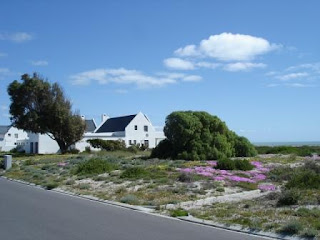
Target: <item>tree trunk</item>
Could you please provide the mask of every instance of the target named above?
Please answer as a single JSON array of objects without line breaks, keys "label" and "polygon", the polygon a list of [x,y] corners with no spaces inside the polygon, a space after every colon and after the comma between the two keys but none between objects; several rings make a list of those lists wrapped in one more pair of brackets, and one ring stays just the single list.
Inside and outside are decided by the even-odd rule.
[{"label": "tree trunk", "polygon": [[69,145],[68,147],[67,144],[63,141],[58,139],[56,140],[59,146],[61,154],[63,154],[67,153]]}]

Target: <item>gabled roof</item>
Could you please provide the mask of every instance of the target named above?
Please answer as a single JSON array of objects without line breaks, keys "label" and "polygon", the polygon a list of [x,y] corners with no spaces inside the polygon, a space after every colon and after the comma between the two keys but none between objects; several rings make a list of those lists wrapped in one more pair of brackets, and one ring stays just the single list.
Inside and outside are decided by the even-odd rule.
[{"label": "gabled roof", "polygon": [[5,126],[1,125],[0,128],[0,134],[6,134],[10,128],[12,126]]},{"label": "gabled roof", "polygon": [[85,120],[85,123],[86,127],[85,132],[94,132],[96,128],[96,125],[94,120],[92,119],[90,120]]},{"label": "gabled roof", "polygon": [[112,118],[107,119],[96,131],[96,133],[110,132],[114,132],[125,131],[126,126],[129,124],[136,115],[127,115],[129,116],[125,116]]}]

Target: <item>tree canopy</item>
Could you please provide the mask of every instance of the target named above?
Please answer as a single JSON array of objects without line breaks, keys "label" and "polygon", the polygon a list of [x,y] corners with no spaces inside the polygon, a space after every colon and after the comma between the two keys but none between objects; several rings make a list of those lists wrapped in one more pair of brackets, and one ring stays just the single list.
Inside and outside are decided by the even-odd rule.
[{"label": "tree canopy", "polygon": [[194,160],[218,159],[237,156],[242,157],[257,155],[254,146],[244,137],[237,136],[233,131],[229,130],[225,123],[216,116],[213,116],[205,112],[193,111],[176,111],[167,116],[164,131],[166,139],[160,142],[158,146],[152,151],[152,157],[179,159]]},{"label": "tree canopy", "polygon": [[7,90],[11,100],[10,111],[12,124],[18,128],[35,133],[47,134],[58,143],[61,152],[65,153],[69,147],[82,138],[85,128],[85,123],[80,116],[80,115],[72,111],[71,101],[66,98],[62,89],[58,83],[51,84],[36,73],[31,76],[25,74],[21,76],[22,83],[16,80],[9,85]]}]

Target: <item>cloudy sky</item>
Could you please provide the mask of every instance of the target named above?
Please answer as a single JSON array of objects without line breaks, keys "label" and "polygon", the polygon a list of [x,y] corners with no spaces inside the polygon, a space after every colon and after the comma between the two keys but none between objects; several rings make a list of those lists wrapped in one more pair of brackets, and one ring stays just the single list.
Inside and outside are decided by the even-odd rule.
[{"label": "cloudy sky", "polygon": [[20,78],[21,74],[37,72],[52,82],[59,82],[73,103],[73,107],[89,118],[95,118],[98,123],[102,112],[111,116],[131,114],[141,111],[149,116],[155,126],[163,126],[167,115],[176,110],[202,110],[218,116],[233,130],[255,142],[274,141],[320,141],[320,102],[319,98],[320,82],[320,31],[318,25],[320,4],[318,0],[300,1],[283,0],[253,1],[233,1],[229,0],[213,1],[196,0],[192,1],[169,0],[157,1],[127,0],[93,1],[71,0],[67,1],[11,0],[0,2],[0,125],[10,124],[8,110],[10,102],[6,89],[9,83]]}]

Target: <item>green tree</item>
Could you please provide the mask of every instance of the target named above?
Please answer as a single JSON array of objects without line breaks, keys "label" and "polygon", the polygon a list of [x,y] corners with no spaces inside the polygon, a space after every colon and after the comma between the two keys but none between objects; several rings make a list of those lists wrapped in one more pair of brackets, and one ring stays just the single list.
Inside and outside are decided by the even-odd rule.
[{"label": "green tree", "polygon": [[71,102],[66,98],[62,89],[58,83],[51,84],[46,80],[42,78],[36,73],[31,76],[25,74],[21,76],[22,83],[16,80],[9,85],[7,90],[11,100],[10,111],[12,124],[18,128],[36,133],[46,134],[58,143],[61,153],[65,153],[71,145],[81,139],[85,130],[85,124],[79,114],[73,112]]},{"label": "green tree", "polygon": [[220,120],[217,116],[213,116],[205,112],[191,111],[176,111],[167,116],[164,131],[167,139],[163,141],[153,150],[152,155],[154,157],[178,159],[196,160],[217,159],[226,158],[236,156],[248,156],[255,155],[253,146],[251,144],[246,138],[237,136],[234,132],[230,131],[224,122]]}]

